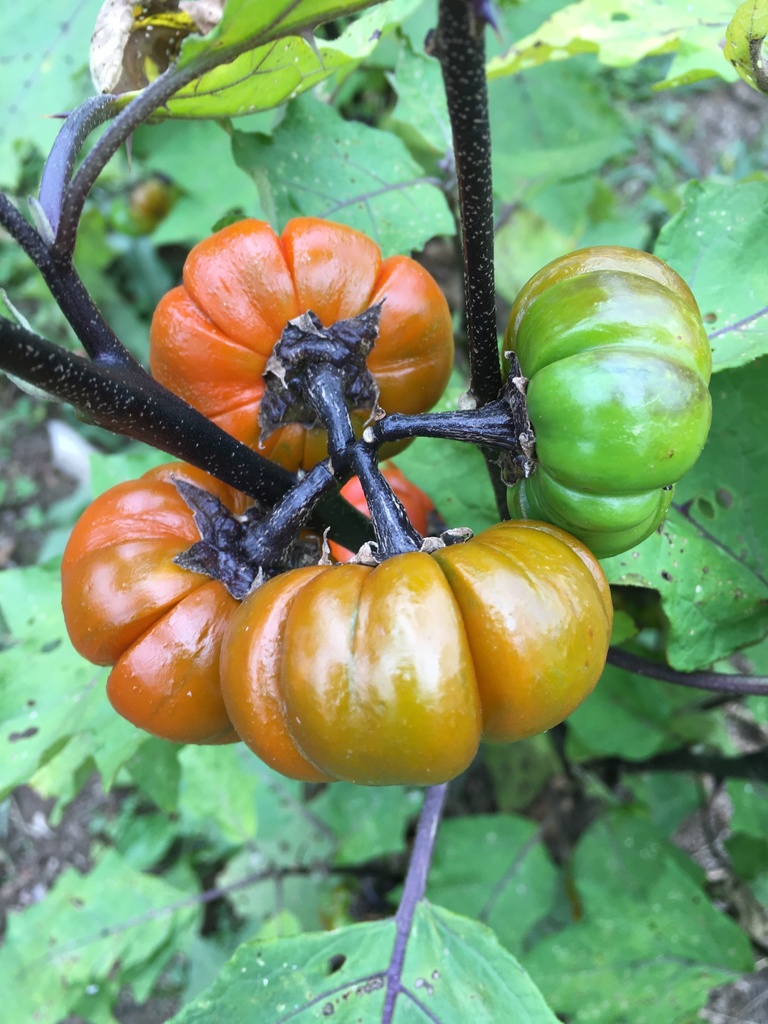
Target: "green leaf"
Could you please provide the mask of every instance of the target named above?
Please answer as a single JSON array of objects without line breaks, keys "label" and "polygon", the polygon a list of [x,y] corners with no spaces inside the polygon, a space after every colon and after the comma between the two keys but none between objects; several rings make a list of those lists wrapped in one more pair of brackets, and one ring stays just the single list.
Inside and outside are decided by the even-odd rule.
[{"label": "green leaf", "polygon": [[[239,1024],[246,1021],[276,1021],[288,1016],[297,1024],[331,1017],[339,1024],[380,1020],[384,1000],[385,974],[395,937],[394,920],[353,925],[333,932],[271,941],[257,940],[242,945],[211,988],[172,1019],[174,1024]],[[392,1024],[414,1024],[436,1019],[447,1024],[466,1020],[469,1006],[473,1024],[499,1024],[500,1020],[526,1024],[555,1024],[555,1018],[517,961],[505,951],[487,928],[422,901],[416,909],[403,971],[403,987],[398,996]]]},{"label": "green leaf", "polygon": [[555,181],[531,191],[529,198],[515,207],[503,221],[495,236],[495,273],[497,289],[511,304],[525,283],[533,274],[552,260],[574,249],[594,245],[621,245],[644,249],[648,235],[648,229],[641,212],[636,208],[620,209],[612,192],[599,178],[591,174],[564,181]]},{"label": "green leaf", "polygon": [[740,366],[768,352],[768,195],[768,181],[736,183],[691,182],[685,190],[683,209],[665,225],[660,234],[655,253],[680,273],[693,290],[711,334],[714,371]]},{"label": "green leaf", "polygon": [[512,953],[519,956],[529,930],[548,913],[555,896],[557,873],[547,854],[535,824],[523,818],[498,814],[470,816],[447,820],[441,826],[430,871],[427,893],[430,899],[452,911],[476,918],[493,929],[501,941]]},{"label": "green leaf", "polygon": [[732,812],[730,826],[732,832],[738,832],[760,839],[768,839],[768,785],[732,779],[726,782],[726,787],[732,806]]},{"label": "green leaf", "polygon": [[768,410],[764,398],[768,380],[768,360],[763,359],[755,364],[720,374],[712,381],[713,426],[700,460],[676,487],[675,505],[661,531],[634,550],[603,562],[610,581],[658,589],[669,625],[667,653],[672,666],[686,670],[704,667],[763,637],[768,629],[768,521],[765,516],[764,477],[754,469],[768,457]]},{"label": "green leaf", "polygon": [[178,841],[178,829],[175,821],[162,812],[148,813],[141,811],[138,814],[132,800],[124,804],[119,818],[106,829],[112,840],[115,848],[129,866],[138,870],[150,870],[159,864],[174,843]]},{"label": "green leaf", "polygon": [[493,788],[496,804],[501,812],[517,811],[528,806],[541,791],[549,778],[561,770],[560,762],[548,733],[507,744],[487,744],[483,750],[484,762],[493,779]]},{"label": "green leaf", "polygon": [[217,885],[228,886],[251,879],[252,883],[232,896],[238,915],[247,917],[258,927],[280,910],[289,910],[305,929],[319,928],[333,912],[333,888],[339,882],[328,878],[327,865],[353,865],[406,850],[406,825],[419,814],[423,791],[396,787],[366,788],[340,783],[328,787],[308,802],[302,799],[302,785],[277,774],[253,758],[254,770],[259,780],[256,795],[258,831],[246,850],[232,859],[217,880]]},{"label": "green leaf", "polygon": [[137,788],[161,810],[169,814],[175,814],[178,806],[178,795],[181,770],[178,759],[179,754],[183,748],[176,744],[149,735],[129,763],[125,767]]},{"label": "green leaf", "polygon": [[410,790],[397,786],[367,788],[339,782],[327,787],[324,792],[309,803],[308,810],[324,823],[335,837],[337,845],[333,862],[338,865],[360,863],[390,854],[404,852],[406,848],[406,829],[409,822],[418,816],[423,798],[423,790]]},{"label": "green leaf", "polygon": [[[314,38],[313,32],[318,24],[371,7],[376,0],[304,0],[288,3],[284,0],[228,0],[219,25],[206,36],[190,36],[184,43],[174,71],[179,72],[211,57],[229,60],[201,74],[190,84],[178,90],[157,115],[161,117],[198,118],[218,118],[235,117],[270,109],[311,88],[337,71],[350,69],[373,53],[381,35],[415,7],[417,0],[388,0],[347,26],[338,39],[331,41]],[[122,96],[125,104],[138,93]]]},{"label": "green leaf", "polygon": [[194,122],[144,126],[137,132],[134,145],[136,154],[146,169],[165,176],[172,180],[182,194],[152,235],[153,244],[194,243],[210,234],[215,224],[230,212],[238,211],[240,216],[264,217],[253,180],[232,162],[230,134],[217,123]]},{"label": "green leaf", "polygon": [[188,894],[158,878],[141,874],[127,865],[115,851],[108,851],[90,874],[83,876],[71,868],[61,875],[42,902],[26,908],[22,914],[10,913],[5,944],[0,954],[0,983],[4,992],[13,993],[14,1013],[20,1021],[34,1021],[38,1024],[57,1024],[82,1002],[86,1004],[104,987],[108,992],[107,1003],[114,1003],[125,976],[138,977],[145,966],[154,978],[171,957],[180,938],[194,926],[200,913],[195,905],[170,909]]},{"label": "green leaf", "polygon": [[[720,43],[733,12],[727,0],[700,0],[694,6],[682,0],[582,0],[564,6],[528,35],[516,42],[505,54],[491,59],[488,68],[489,78],[511,75],[532,67],[553,61],[561,61],[579,54],[595,53],[602,64],[615,67],[631,66],[647,56],[685,51],[688,64],[701,56],[703,69],[711,65],[711,51],[720,52]],[[733,75],[727,63],[721,60],[721,76],[732,80]],[[674,74],[690,73],[692,69],[687,66]]]},{"label": "green leaf", "polygon": [[4,5],[2,32],[0,40],[0,93],[3,97],[3,116],[0,120],[0,187],[14,190],[18,185],[19,162],[25,147],[32,143],[42,153],[47,153],[62,123],[51,116],[70,110],[92,93],[87,73],[89,41],[102,0],[32,0],[23,4]]},{"label": "green leaf", "polygon": [[259,783],[257,775],[249,770],[255,755],[239,744],[222,746],[187,746],[181,750],[178,760],[181,770],[178,805],[183,831],[203,834],[211,841],[239,845],[253,838],[256,830],[256,794]]},{"label": "green leaf", "polygon": [[0,572],[0,622],[3,618],[9,634],[2,638],[5,649],[0,650],[0,746],[4,751],[0,763],[0,792],[4,794],[17,785],[27,782],[44,766],[57,757],[60,765],[36,780],[46,795],[72,795],[73,776],[80,767],[96,764],[108,785],[121,765],[131,757],[145,738],[141,732],[119,717],[108,704],[104,688],[104,670],[90,665],[71,647],[63,620],[58,565]]},{"label": "green leaf", "polygon": [[759,59],[763,56],[762,44],[768,34],[768,5],[765,0],[747,0],[738,7],[727,29],[724,56],[735,68],[740,77],[758,91],[762,91],[757,82],[752,60],[751,46],[754,42],[759,44]]},{"label": "green leaf", "polygon": [[725,840],[725,845],[736,873],[742,878],[750,880],[756,878],[765,872],[765,867],[768,862],[768,786],[734,779],[726,781],[726,787],[732,810],[730,825],[730,836]]},{"label": "green leaf", "polygon": [[750,941],[735,923],[712,906],[702,888],[702,873],[653,826],[631,811],[617,810],[593,825],[581,841],[574,856],[572,879],[580,921],[539,942],[526,956],[526,965],[559,1014],[566,1014],[571,1024],[659,1024],[661,998],[664,1024],[692,1024],[712,987],[732,980],[752,967]]},{"label": "green leaf", "polygon": [[[418,438],[394,460],[407,476],[429,495],[441,515],[450,527],[470,527],[476,534],[500,521],[483,455],[474,446],[455,441]],[[456,480],[462,480],[462,486],[457,489]]]},{"label": "green leaf", "polygon": [[321,928],[331,900],[331,882],[326,868],[333,855],[335,840],[333,833],[302,798],[302,785],[273,771],[252,755],[250,755],[249,771],[257,780],[255,801],[258,830],[249,840],[246,848],[232,857],[217,878],[217,886],[237,888],[228,896],[239,917],[247,919],[249,927],[258,931],[269,921],[277,935],[284,935],[286,926],[296,931],[296,926],[308,930]]},{"label": "green leaf", "polygon": [[584,59],[567,66],[553,66],[537,69],[514,81],[490,81],[489,88],[494,192],[504,202],[517,203],[530,192],[551,183],[567,180],[596,171],[610,159],[635,148],[617,108],[596,76],[594,61]]},{"label": "green leaf", "polygon": [[91,454],[89,462],[92,494],[94,498],[110,488],[129,480],[138,478],[151,469],[170,461],[172,457],[163,452],[150,448],[146,445],[134,444],[119,452],[108,454],[97,452]]},{"label": "green leaf", "polygon": [[272,220],[282,227],[290,218],[303,215],[330,218],[365,232],[380,245],[385,256],[420,249],[435,235],[452,235],[455,229],[445,197],[435,183],[426,178],[401,141],[389,133],[359,123],[346,121],[332,108],[312,98],[304,98],[290,105],[284,120],[270,139],[237,131],[233,137],[233,152],[238,165],[256,178],[264,207],[275,211]]},{"label": "green leaf", "polygon": [[451,148],[452,139],[444,88],[439,63],[435,59],[420,53],[413,53],[409,47],[402,47],[395,71],[387,77],[398,95],[397,103],[387,123],[389,128],[397,133],[413,151],[420,151],[441,159]]},{"label": "green leaf", "polygon": [[768,543],[768,523],[764,515],[765,498],[762,475],[754,470],[768,454],[768,409],[763,398],[768,381],[768,360],[764,359],[750,366],[717,374],[712,383],[713,421],[710,436],[699,461],[677,486],[673,507],[662,529],[633,550],[602,562],[611,583],[651,588],[659,592],[668,625],[667,654],[671,666],[685,671],[706,667],[737,649],[759,641],[768,631],[768,569],[764,561]]},{"label": "green leaf", "polygon": [[714,724],[707,713],[690,711],[699,699],[697,692],[631,674],[608,664],[595,691],[568,719],[568,756],[576,760],[588,760],[595,757],[616,756],[631,761],[643,761],[663,750],[676,748],[690,741],[705,741]]},{"label": "green leaf", "polygon": [[704,798],[703,790],[699,779],[691,773],[665,772],[650,772],[624,777],[623,784],[630,790],[637,801],[646,807],[651,821],[667,836],[674,833],[686,817],[692,814],[700,808]]}]

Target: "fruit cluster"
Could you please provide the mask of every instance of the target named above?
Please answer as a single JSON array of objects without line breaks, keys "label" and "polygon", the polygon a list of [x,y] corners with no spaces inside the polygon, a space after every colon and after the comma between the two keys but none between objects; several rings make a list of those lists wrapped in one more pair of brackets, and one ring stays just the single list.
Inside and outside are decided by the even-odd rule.
[{"label": "fruit cluster", "polygon": [[[271,515],[211,476],[183,464],[166,465],[104,493],[86,510],[69,539],[62,566],[64,617],[74,646],[95,664],[110,665],[108,697],[118,712],[144,730],[173,741],[214,744],[242,740],[265,762],[289,777],[309,781],[345,780],[363,784],[433,784],[453,778],[469,765],[481,740],[510,742],[547,730],[568,716],[594,688],[605,664],[612,623],[611,595],[597,558],[634,546],[660,524],[673,486],[701,451],[709,424],[709,348],[694,298],[674,272],[648,254],[613,248],[574,252],[543,269],[524,287],[513,308],[505,342],[518,358],[536,440],[537,470],[509,492],[512,518],[468,539],[445,535],[418,546],[430,527],[431,501],[392,466],[385,466],[377,507],[387,522],[408,514],[417,544],[378,562],[333,545],[319,558],[289,561],[282,536],[273,564],[254,564],[248,531],[270,539]],[[302,372],[311,375],[318,355],[373,321],[378,336],[361,351],[372,383],[346,396],[349,449],[376,408],[407,415],[430,409],[445,387],[454,356],[450,312],[435,281],[406,256],[384,260],[372,240],[344,226],[304,218],[290,222],[279,238],[266,223],[244,220],[196,246],[185,263],[184,284],[162,299],[151,327],[151,367],[158,377],[234,435],[290,469],[309,468],[340,449],[308,385],[277,425],[259,418],[269,374],[286,378],[275,347],[289,337],[308,346]],[[201,541],[200,504],[189,499],[203,493],[217,559],[190,563],[189,552]],[[250,573],[244,598],[217,568],[223,558]],[[341,492],[364,512],[372,484],[351,480]],[[358,406],[362,393],[374,396],[367,407]],[[374,517],[377,536],[388,528]]]}]

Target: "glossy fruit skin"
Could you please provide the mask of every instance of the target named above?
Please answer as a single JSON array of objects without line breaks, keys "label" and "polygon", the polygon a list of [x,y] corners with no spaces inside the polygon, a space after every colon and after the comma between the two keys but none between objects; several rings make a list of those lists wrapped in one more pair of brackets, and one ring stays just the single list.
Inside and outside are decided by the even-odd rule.
[{"label": "glossy fruit skin", "polygon": [[[431,408],[443,392],[453,365],[453,338],[449,307],[435,280],[419,264],[404,255],[383,259],[379,247],[364,234],[343,225],[312,218],[291,219],[279,237],[267,223],[249,218],[227,227],[195,246],[185,262],[182,285],[169,292],[159,303],[150,329],[150,366],[154,376],[237,438],[254,448],[260,445],[259,410],[265,386],[262,372],[287,322],[311,309],[327,327],[339,320],[354,317],[384,298],[378,338],[366,362],[380,389],[379,404],[388,412],[417,413]],[[324,430],[295,423],[277,429],[259,447],[265,456],[291,470],[308,469],[328,455]],[[361,433],[371,410],[352,410],[354,428]],[[405,446],[401,442],[384,451],[384,457]]]},{"label": "glossy fruit skin", "polygon": [[84,512],[68,540],[62,563],[62,602],[67,629],[74,647],[92,663],[112,666],[106,693],[117,712],[142,729],[174,742],[221,743],[238,741],[222,699],[219,684],[219,651],[224,630],[238,603],[218,581],[175,565],[172,559],[201,538],[190,511],[173,484],[173,476],[213,492],[235,514],[244,512],[247,502],[244,496],[189,465],[174,463],[155,468],[137,480],[119,484],[98,497]]},{"label": "glossy fruit skin", "polygon": [[551,521],[581,538],[600,559],[628,549],[649,536],[662,522],[671,501],[673,485],[693,466],[705,443],[711,419],[711,402],[708,386],[711,373],[711,350],[696,302],[684,281],[661,260],[644,252],[620,247],[597,247],[575,251],[547,265],[526,284],[514,302],[505,338],[506,349],[516,351],[523,375],[528,378],[528,412],[536,438],[537,471],[508,492],[511,515]]},{"label": "glossy fruit skin", "polygon": [[[379,467],[383,475],[404,507],[411,523],[421,536],[426,536],[430,529],[430,518],[437,513],[430,497],[418,487],[393,463],[384,462]],[[353,476],[341,489],[340,493],[347,501],[364,514],[369,515],[369,508],[359,478]],[[347,561],[355,553],[335,542],[329,541],[330,554],[336,561]]]},{"label": "glossy fruit skin", "polygon": [[344,780],[365,785],[436,784],[453,778],[469,765],[481,739],[506,743],[542,732],[566,718],[594,688],[604,665],[613,620],[609,587],[597,561],[585,546],[551,524],[521,521],[500,523],[463,544],[393,557],[375,567],[351,563],[298,569],[275,577],[251,593],[232,616],[221,652],[221,687],[230,718],[243,741],[278,772],[305,781]]}]

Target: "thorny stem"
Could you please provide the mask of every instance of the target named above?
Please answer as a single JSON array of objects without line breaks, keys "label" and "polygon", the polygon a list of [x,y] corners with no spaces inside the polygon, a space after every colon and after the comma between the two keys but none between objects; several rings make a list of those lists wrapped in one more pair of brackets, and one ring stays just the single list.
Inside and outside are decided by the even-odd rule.
[{"label": "thorny stem", "polygon": [[423,899],[437,832],[449,784],[444,783],[427,789],[417,829],[402,896],[395,916],[396,932],[394,947],[386,975],[387,986],[381,1024],[391,1024],[397,997],[402,989],[402,975],[409,936],[417,905]]},{"label": "thorny stem", "polygon": [[739,674],[730,674],[711,672],[681,672],[663,664],[652,661],[638,654],[615,647],[610,647],[607,661],[619,668],[639,675],[682,686],[735,695],[753,695],[768,696],[768,677]]}]

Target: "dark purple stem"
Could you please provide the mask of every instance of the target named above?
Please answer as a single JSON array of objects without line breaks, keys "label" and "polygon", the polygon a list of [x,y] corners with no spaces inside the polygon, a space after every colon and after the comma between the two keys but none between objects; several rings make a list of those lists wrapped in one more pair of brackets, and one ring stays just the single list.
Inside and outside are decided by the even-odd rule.
[{"label": "dark purple stem", "polygon": [[[85,201],[96,180],[112,156],[134,131],[181,89],[214,68],[232,61],[243,53],[282,37],[291,35],[308,27],[309,18],[299,10],[303,5],[293,1],[271,19],[260,31],[257,36],[249,37],[229,46],[215,45],[180,68],[171,67],[146,87],[124,108],[83,161],[63,199],[55,245],[56,252],[63,257],[71,257],[74,249],[76,234]],[[351,13],[365,3],[345,8],[345,13]],[[326,19],[331,21],[335,12],[327,11]]]},{"label": "dark purple stem", "polygon": [[[155,380],[139,366],[104,365],[67,351],[0,317],[0,369],[40,388],[57,400],[69,403],[100,427],[149,444],[208,472],[244,493],[269,504],[277,501],[295,484],[295,477],[234,438]],[[348,546],[360,546],[370,538],[370,521],[337,495],[326,496],[316,511],[318,518],[333,525],[332,536]]]},{"label": "dark purple stem", "polygon": [[469,0],[440,0],[435,52],[441,66],[451,124],[458,188],[464,270],[465,301],[470,367],[470,390],[480,406],[494,400],[502,386],[497,337],[494,267],[494,222],[491,159],[491,138],[488,109],[488,96],[485,64],[484,17],[476,18]]},{"label": "dark purple stem", "polygon": [[639,675],[682,686],[735,695],[751,695],[768,696],[768,677],[739,674],[729,674],[709,672],[682,672],[660,663],[654,662],[640,655],[613,646],[608,653],[608,662],[619,668]]},{"label": "dark purple stem", "polygon": [[255,565],[279,565],[282,552],[286,550],[294,540],[299,531],[307,522],[318,505],[335,487],[337,482],[328,460],[317,464],[292,487],[272,508],[268,518],[262,521],[257,528],[250,532],[244,544],[245,551]]},{"label": "dark purple stem", "polygon": [[93,129],[113,116],[116,109],[116,98],[107,94],[90,98],[68,115],[56,138],[45,164],[39,191],[39,205],[45,216],[54,236],[58,230],[61,210],[80,148]]},{"label": "dark purple stem", "polygon": [[303,385],[307,398],[323,421],[328,437],[328,449],[332,464],[337,472],[343,472],[351,447],[355,442],[354,433],[344,399],[344,390],[342,374],[337,368],[327,362],[314,367],[304,376]]},{"label": "dark purple stem", "polygon": [[[497,399],[502,382],[497,337],[494,262],[494,220],[488,92],[485,65],[485,29],[490,5],[473,0],[439,0],[439,17],[434,49],[441,67],[451,125],[458,194],[464,276],[465,310],[470,371],[470,392],[480,407]],[[500,518],[507,517],[506,487],[494,453],[482,447]]]},{"label": "dark purple stem", "polygon": [[379,469],[374,449],[360,441],[351,449],[349,461],[354,473],[358,476],[367,502],[377,541],[377,557],[381,560],[406,552],[421,550],[422,538],[412,525],[404,507]]},{"label": "dark purple stem", "polygon": [[403,506],[378,468],[375,448],[364,442],[356,442],[345,400],[343,371],[329,363],[324,363],[319,366],[309,367],[304,375],[302,384],[304,392],[326,429],[331,460],[336,472],[341,473],[350,470],[358,476],[367,501],[378,547],[377,556],[382,560],[407,551],[419,551],[423,539],[413,527]]},{"label": "dark purple stem", "polygon": [[391,1024],[398,994],[402,991],[402,975],[413,919],[418,903],[423,899],[437,832],[449,784],[444,783],[427,789],[417,829],[403,892],[395,918],[396,926],[395,942],[386,975],[387,986],[381,1024]]},{"label": "dark purple stem", "polygon": [[368,428],[364,437],[377,445],[413,437],[430,437],[450,439],[487,446],[514,453],[520,453],[520,443],[514,432],[511,410],[505,402],[496,401],[477,409],[460,410],[410,415],[392,413]]},{"label": "dark purple stem", "polygon": [[252,39],[233,47],[210,51],[179,70],[171,68],[151,83],[132,101],[126,106],[84,159],[63,199],[54,249],[61,258],[70,258],[74,252],[77,230],[86,198],[107,163],[128,137],[160,107],[179,90],[216,66],[229,62],[254,45]]},{"label": "dark purple stem", "polygon": [[0,192],[0,223],[18,243],[41,273],[51,293],[85,349],[94,361],[109,365],[118,365],[135,368],[140,366],[122,344],[101,315],[76,272],[69,258],[54,257],[43,239],[25,219],[4,194]]}]

